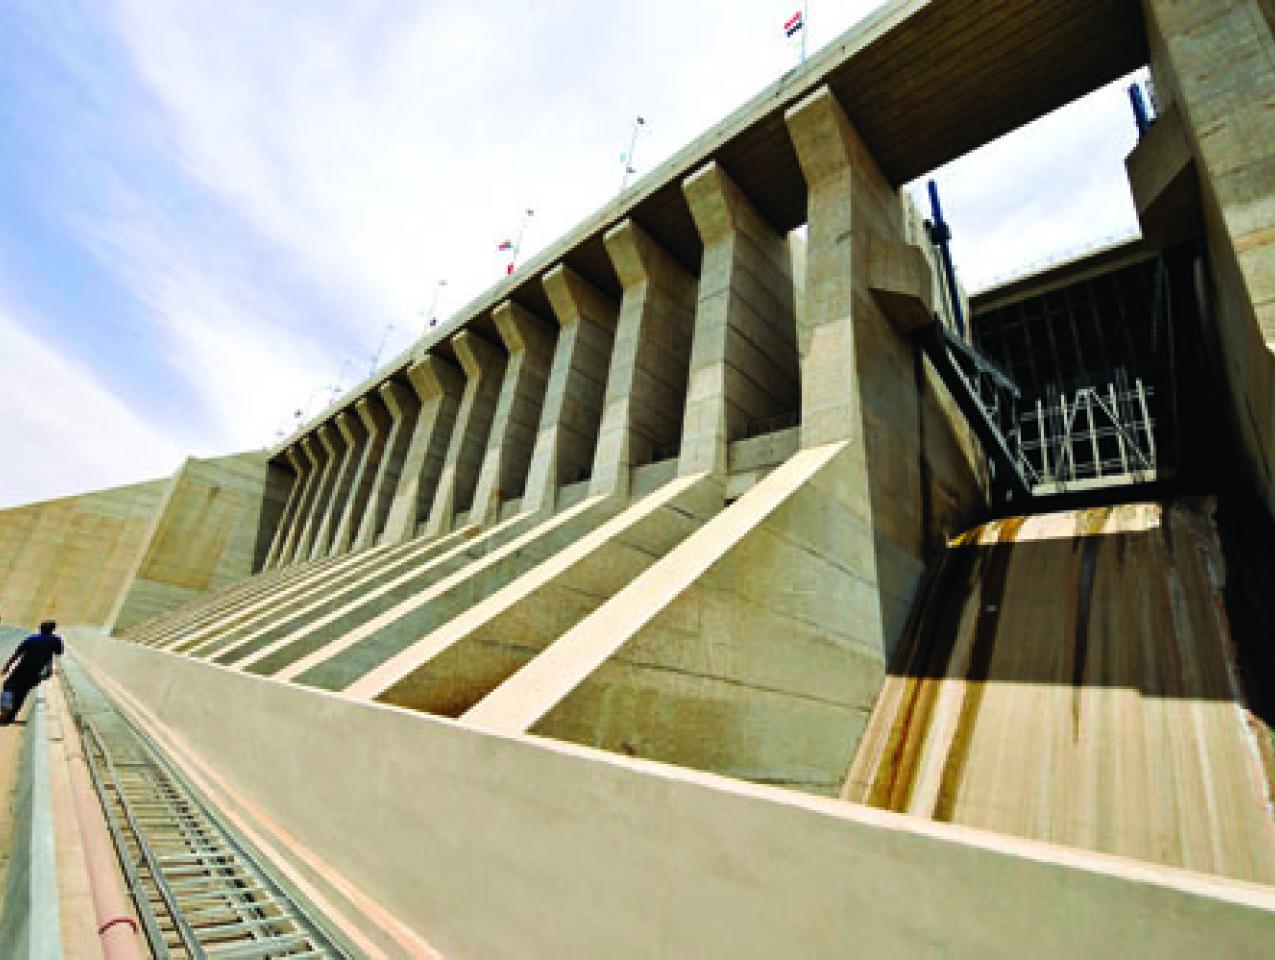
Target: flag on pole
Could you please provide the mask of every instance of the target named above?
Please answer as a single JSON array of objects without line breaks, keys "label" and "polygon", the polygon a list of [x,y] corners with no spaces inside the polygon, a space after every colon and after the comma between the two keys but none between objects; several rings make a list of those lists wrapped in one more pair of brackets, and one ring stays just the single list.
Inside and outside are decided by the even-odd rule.
[{"label": "flag on pole", "polygon": [[803,13],[799,10],[790,18],[784,23],[784,31],[786,36],[791,38],[804,27]]},{"label": "flag on pole", "polygon": [[506,275],[512,275],[515,269],[515,265],[512,261],[506,265]]},{"label": "flag on pole", "polygon": [[503,241],[498,245],[498,251],[507,251],[513,249],[513,244],[511,240],[507,239]]}]

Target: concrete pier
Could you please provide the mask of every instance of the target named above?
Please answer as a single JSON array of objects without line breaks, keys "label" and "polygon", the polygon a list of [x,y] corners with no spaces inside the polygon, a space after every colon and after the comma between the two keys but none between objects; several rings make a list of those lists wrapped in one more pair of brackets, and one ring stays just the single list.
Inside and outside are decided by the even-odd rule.
[{"label": "concrete pier", "polygon": [[704,471],[725,475],[728,442],[745,437],[750,426],[790,415],[795,422],[799,398],[799,383],[790,253],[786,241],[763,217],[724,170],[714,161],[683,182],[683,188],[704,247],[699,285],[679,467],[682,476]]},{"label": "concrete pier", "polygon": [[328,511],[337,474],[341,467],[344,449],[334,425],[329,421],[316,430],[315,441],[306,448],[314,460],[317,474],[313,497],[298,538],[293,560],[311,559],[318,532]]},{"label": "concrete pier", "polygon": [[695,307],[696,280],[638,226],[627,219],[606,234],[606,248],[623,289],[590,491],[600,495],[627,494],[631,469],[658,459],[674,458],[680,445]]},{"label": "concrete pier", "polygon": [[500,503],[522,497],[534,448],[554,351],[555,336],[547,323],[517,303],[506,301],[493,310],[493,318],[507,352],[507,362],[469,515],[471,523],[486,524],[497,518]]},{"label": "concrete pier", "polygon": [[376,398],[370,395],[359,400],[354,406],[366,439],[355,472],[351,480],[350,491],[336,531],[333,537],[332,553],[343,553],[351,548],[355,535],[361,525],[363,515],[376,478],[391,422],[389,416]]},{"label": "concrete pier", "polygon": [[589,478],[594,462],[618,311],[618,307],[569,268],[560,265],[545,275],[544,284],[560,327],[522,503],[523,511],[553,510],[557,488],[565,482],[580,482]]},{"label": "concrete pier", "polygon": [[465,376],[465,385],[435,496],[428,518],[426,532],[433,537],[451,530],[456,512],[470,510],[479,476],[506,365],[505,359],[497,349],[474,333],[466,331],[456,335],[452,344]]},{"label": "concrete pier", "polygon": [[324,463],[319,454],[317,445],[314,438],[306,436],[300,440],[301,456],[306,466],[304,484],[296,513],[290,522],[284,542],[281,549],[278,562],[282,564],[292,563],[297,554],[298,546],[302,533],[312,514]]},{"label": "concrete pier", "polygon": [[348,507],[355,474],[362,459],[368,436],[355,413],[342,411],[335,419],[336,431],[341,440],[343,449],[333,481],[329,502],[315,537],[312,558],[317,559],[333,552],[333,537]]},{"label": "concrete pier", "polygon": [[277,564],[292,526],[299,511],[309,477],[310,467],[308,460],[300,450],[298,445],[294,444],[284,451],[285,456],[293,471],[293,479],[286,504],[277,529],[272,540],[271,547],[264,566],[269,569]]},{"label": "concrete pier", "polygon": [[462,374],[452,365],[436,355],[427,355],[408,369],[408,376],[418,400],[415,426],[402,465],[384,533],[384,542],[403,542],[415,536],[419,524],[425,521],[437,490],[449,439],[455,426],[463,389]]},{"label": "concrete pier", "polygon": [[374,478],[367,508],[354,543],[356,548],[364,548],[375,544],[385,528],[402,473],[403,464],[411,443],[419,410],[419,404],[409,390],[392,380],[379,385],[377,392],[389,417],[389,427],[385,442],[385,451]]}]

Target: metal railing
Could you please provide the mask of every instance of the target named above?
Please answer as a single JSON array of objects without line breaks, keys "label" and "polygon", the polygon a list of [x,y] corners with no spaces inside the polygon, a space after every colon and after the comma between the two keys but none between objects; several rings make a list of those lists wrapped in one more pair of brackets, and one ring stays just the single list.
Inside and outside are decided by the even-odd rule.
[{"label": "metal railing", "polygon": [[1033,408],[1020,413],[1017,436],[1020,463],[1034,485],[1059,487],[1084,481],[1141,482],[1155,479],[1160,475],[1155,435],[1156,421],[1152,414],[1155,390],[1136,377],[1131,385],[1122,377],[1115,383],[1079,388],[1070,394],[1062,393],[1051,404],[1038,400]]}]

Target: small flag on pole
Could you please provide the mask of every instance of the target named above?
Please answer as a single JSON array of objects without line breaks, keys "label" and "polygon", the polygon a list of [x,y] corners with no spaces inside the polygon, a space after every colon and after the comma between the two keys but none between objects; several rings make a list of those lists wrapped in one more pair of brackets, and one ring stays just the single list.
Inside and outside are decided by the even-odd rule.
[{"label": "small flag on pole", "polygon": [[498,246],[498,251],[507,251],[513,249],[513,245],[512,241],[507,239],[501,242]]},{"label": "small flag on pole", "polygon": [[515,265],[512,261],[506,265],[506,275],[512,275],[515,269]]},{"label": "small flag on pole", "polygon": [[786,36],[791,38],[799,31],[804,28],[803,13],[799,10],[788,20],[784,23],[784,31]]}]

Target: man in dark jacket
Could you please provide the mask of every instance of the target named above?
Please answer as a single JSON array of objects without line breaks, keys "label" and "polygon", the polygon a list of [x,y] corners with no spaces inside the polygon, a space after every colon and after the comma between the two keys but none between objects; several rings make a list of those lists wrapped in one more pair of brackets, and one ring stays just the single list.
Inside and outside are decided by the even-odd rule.
[{"label": "man in dark jacket", "polygon": [[63,653],[63,642],[54,632],[56,625],[53,621],[46,621],[40,624],[39,633],[30,636],[21,642],[4,666],[3,671],[6,675],[0,695],[0,725],[11,724],[30,690],[49,675],[53,657]]}]

